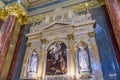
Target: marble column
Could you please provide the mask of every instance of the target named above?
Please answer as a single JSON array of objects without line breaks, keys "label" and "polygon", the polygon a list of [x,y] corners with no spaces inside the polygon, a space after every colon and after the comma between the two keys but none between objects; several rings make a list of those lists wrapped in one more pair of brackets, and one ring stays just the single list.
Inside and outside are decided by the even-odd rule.
[{"label": "marble column", "polygon": [[[120,0],[116,0],[118,4],[119,4],[120,4]],[[119,5],[119,6],[120,6],[120,5]]]},{"label": "marble column", "polygon": [[17,21],[17,17],[13,15],[9,15],[7,22],[5,26],[5,29],[2,36],[1,35],[0,48],[0,77],[1,75],[2,70],[4,63],[4,62],[6,58],[7,53],[10,46],[10,43],[12,39],[13,34]]},{"label": "marble column", "polygon": [[113,28],[117,42],[117,43],[119,47],[119,51],[120,49],[120,1],[118,0],[105,0],[105,3],[109,14],[110,18]]},{"label": "marble column", "polygon": [[16,45],[13,53],[13,57],[10,65],[9,71],[7,76],[7,80],[12,80],[12,78],[14,70],[18,56],[18,53],[21,42],[24,30],[24,26],[26,25],[22,25],[20,29],[19,35],[17,40],[17,44]]},{"label": "marble column", "polygon": [[3,24],[3,20],[1,18],[0,21],[0,29],[2,25]]}]

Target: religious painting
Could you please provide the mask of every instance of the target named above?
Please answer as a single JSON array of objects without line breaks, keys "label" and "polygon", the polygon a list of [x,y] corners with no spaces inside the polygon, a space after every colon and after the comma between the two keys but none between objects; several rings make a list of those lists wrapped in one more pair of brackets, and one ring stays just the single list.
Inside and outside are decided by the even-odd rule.
[{"label": "religious painting", "polygon": [[48,47],[47,53],[47,57],[46,68],[46,75],[62,75],[67,73],[67,55],[66,46],[63,42],[59,41],[57,41],[53,43]]},{"label": "religious painting", "polygon": [[90,64],[91,66],[90,61],[90,56],[88,46],[85,42],[80,42],[77,46],[77,55],[78,67],[78,71],[77,71],[80,76],[81,80],[82,79],[90,78],[91,69]]},{"label": "religious painting", "polygon": [[39,59],[39,55],[37,51],[34,49],[31,56],[28,58],[27,71],[27,75],[37,75],[37,71]]}]

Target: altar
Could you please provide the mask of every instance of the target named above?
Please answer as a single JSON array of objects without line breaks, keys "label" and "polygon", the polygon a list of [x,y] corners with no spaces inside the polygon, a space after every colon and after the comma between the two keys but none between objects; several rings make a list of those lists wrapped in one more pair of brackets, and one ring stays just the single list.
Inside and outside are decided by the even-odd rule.
[{"label": "altar", "polygon": [[91,15],[90,13],[82,14],[79,15],[76,13],[71,9],[69,9],[59,8],[46,15],[45,19],[38,24],[34,25],[30,28],[30,33],[25,35],[29,38],[26,44],[26,51],[22,68],[21,75],[20,79],[27,79],[46,80],[94,80],[103,80],[103,76],[102,73],[101,68],[98,51],[96,43],[94,27],[95,27],[95,20],[92,20]]}]

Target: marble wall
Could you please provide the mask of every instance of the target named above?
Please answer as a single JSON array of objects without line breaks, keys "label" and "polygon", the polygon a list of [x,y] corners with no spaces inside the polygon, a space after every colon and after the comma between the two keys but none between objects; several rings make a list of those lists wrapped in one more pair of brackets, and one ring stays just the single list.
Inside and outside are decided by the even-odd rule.
[{"label": "marble wall", "polygon": [[[119,80],[118,73],[120,73],[118,69],[116,60],[115,56],[115,52],[113,47],[112,44],[112,40],[111,42],[110,37],[108,27],[105,16],[104,12],[102,7],[98,7],[100,8],[97,8],[90,10],[90,13],[92,13],[92,18],[96,20],[96,26],[95,30],[96,34],[96,39],[99,53],[101,64],[102,70],[103,72],[103,76],[105,80]],[[20,78],[20,74],[21,70],[24,57],[26,47],[25,45],[27,41],[27,37],[25,37],[25,34],[29,33],[29,30],[31,25],[26,25],[24,32],[24,35],[22,39],[22,43],[19,50],[19,54],[18,57],[17,62],[14,73],[13,80],[19,79]],[[87,13],[85,12],[78,12],[79,14],[82,13]]]},{"label": "marble wall", "polygon": [[96,9],[91,10],[92,16],[94,20],[95,18],[96,22],[96,30],[95,28],[96,34],[96,39],[99,53],[101,64],[102,69],[104,78],[106,80],[119,80],[118,78],[118,74],[116,73],[120,73],[116,71],[118,71],[115,55],[115,52],[112,45],[112,41],[110,40],[110,36],[108,31],[108,27],[105,17],[104,13],[102,8],[98,8]]}]

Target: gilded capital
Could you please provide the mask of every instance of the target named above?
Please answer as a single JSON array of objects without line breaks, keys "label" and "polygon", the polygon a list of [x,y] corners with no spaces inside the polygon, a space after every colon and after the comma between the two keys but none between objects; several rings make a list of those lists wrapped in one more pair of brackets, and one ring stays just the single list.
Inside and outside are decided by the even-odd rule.
[{"label": "gilded capital", "polygon": [[27,16],[26,12],[25,12],[16,4],[14,5],[9,6],[7,10],[9,15],[14,15],[18,18],[18,22],[21,24],[25,24],[27,20]]},{"label": "gilded capital", "polygon": [[7,12],[6,7],[5,7],[1,9],[0,10],[0,17],[1,19],[5,19],[8,15],[8,10]]},{"label": "gilded capital", "polygon": [[9,15],[13,15],[17,17],[18,18],[18,22],[21,24],[25,24],[26,22],[28,17],[27,16],[26,12],[21,9],[18,4],[13,4],[15,5],[6,6],[2,9],[0,11],[0,18],[3,19],[7,18]]},{"label": "gilded capital", "polygon": [[31,45],[31,42],[27,42],[26,45],[28,47],[32,46]]},{"label": "gilded capital", "polygon": [[88,32],[89,37],[94,37],[95,36],[95,32]]},{"label": "gilded capital", "polygon": [[47,40],[45,39],[41,39],[41,43],[42,43],[46,44]]},{"label": "gilded capital", "polygon": [[74,39],[74,35],[73,34],[69,34],[68,37],[69,40],[73,39],[72,40]]}]

